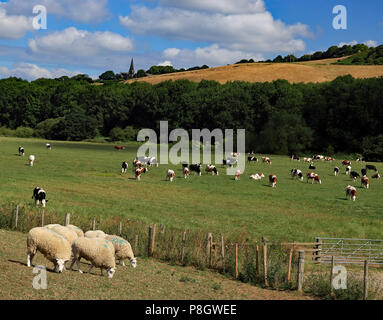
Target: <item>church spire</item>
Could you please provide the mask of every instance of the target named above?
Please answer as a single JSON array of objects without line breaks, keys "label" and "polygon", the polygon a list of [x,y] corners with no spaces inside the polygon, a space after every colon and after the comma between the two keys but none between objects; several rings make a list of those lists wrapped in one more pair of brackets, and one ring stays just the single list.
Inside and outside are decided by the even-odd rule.
[{"label": "church spire", "polygon": [[129,72],[128,74],[129,78],[133,78],[135,74],[134,66],[134,62],[132,57],[131,62]]}]

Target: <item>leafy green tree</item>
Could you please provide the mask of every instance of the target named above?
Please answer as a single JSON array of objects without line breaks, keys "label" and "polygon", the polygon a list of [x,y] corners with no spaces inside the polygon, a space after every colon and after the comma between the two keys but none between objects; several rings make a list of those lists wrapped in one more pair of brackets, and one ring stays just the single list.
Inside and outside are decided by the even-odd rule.
[{"label": "leafy green tree", "polygon": [[116,76],[114,72],[110,70],[105,72],[99,76],[99,79],[106,81],[112,80],[116,80]]}]

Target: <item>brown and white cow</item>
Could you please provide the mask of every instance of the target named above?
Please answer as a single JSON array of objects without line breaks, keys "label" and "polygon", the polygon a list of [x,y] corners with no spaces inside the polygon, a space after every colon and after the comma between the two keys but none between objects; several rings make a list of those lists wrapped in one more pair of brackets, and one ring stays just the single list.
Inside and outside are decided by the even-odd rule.
[{"label": "brown and white cow", "polygon": [[113,147],[117,150],[124,150],[125,148],[126,147],[116,145],[116,146]]},{"label": "brown and white cow", "polygon": [[190,171],[189,173],[189,168],[188,167],[184,167],[183,169],[184,177],[185,179],[189,177]]},{"label": "brown and white cow", "polygon": [[369,187],[369,180],[367,176],[363,176],[361,179],[361,183],[363,187],[368,189]]},{"label": "brown and white cow", "polygon": [[167,172],[166,179],[169,179],[170,183],[171,181],[172,183],[175,176],[175,172],[172,170],[168,170]]},{"label": "brown and white cow", "polygon": [[263,163],[267,163],[267,164],[271,165],[271,161],[269,157],[262,157],[262,159]]},{"label": "brown and white cow", "polygon": [[342,163],[342,165],[346,166],[350,166],[351,165],[351,161],[345,160],[343,160]]},{"label": "brown and white cow", "polygon": [[261,180],[265,177],[263,173],[261,174],[256,173],[256,174],[250,176],[250,179],[255,180]]},{"label": "brown and white cow", "polygon": [[277,180],[277,176],[272,174],[269,175],[269,180],[271,187],[275,188],[274,187],[276,186]]},{"label": "brown and white cow", "polygon": [[133,167],[136,168],[142,168],[143,165],[142,162],[136,159],[136,160],[133,161]]},{"label": "brown and white cow", "polygon": [[381,177],[379,173],[374,174],[371,178],[374,179],[379,179]]},{"label": "brown and white cow", "polygon": [[356,199],[357,191],[356,193],[356,188],[352,186],[348,185],[346,188],[346,199],[352,200],[355,201]]},{"label": "brown and white cow", "polygon": [[146,168],[136,168],[135,171],[135,175],[137,180],[140,180],[141,178],[141,174],[145,173],[149,170]]},{"label": "brown and white cow", "polygon": [[242,175],[242,171],[241,170],[237,170],[235,174],[235,180],[239,180],[241,175]]}]

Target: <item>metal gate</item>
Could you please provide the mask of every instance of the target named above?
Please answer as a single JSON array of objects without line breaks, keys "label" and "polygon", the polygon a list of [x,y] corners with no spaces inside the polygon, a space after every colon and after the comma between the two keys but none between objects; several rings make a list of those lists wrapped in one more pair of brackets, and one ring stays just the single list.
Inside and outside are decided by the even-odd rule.
[{"label": "metal gate", "polygon": [[327,238],[317,237],[314,246],[318,251],[314,258],[317,262],[324,263],[331,263],[333,256],[335,261],[333,262],[345,264],[362,264],[367,260],[369,264],[376,265],[383,265],[383,240],[369,239],[335,238]]}]

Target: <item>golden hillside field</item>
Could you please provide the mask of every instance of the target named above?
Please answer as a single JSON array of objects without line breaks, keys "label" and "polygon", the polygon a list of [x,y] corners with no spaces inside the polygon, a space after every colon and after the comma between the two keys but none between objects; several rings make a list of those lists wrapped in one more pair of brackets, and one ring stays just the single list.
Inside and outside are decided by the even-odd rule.
[{"label": "golden hillside field", "polygon": [[333,80],[339,76],[350,74],[355,78],[369,78],[383,76],[383,65],[366,66],[348,65],[333,65],[333,63],[340,59],[332,59],[293,63],[259,63],[231,65],[201,70],[176,73],[145,77],[140,79],[129,80],[125,83],[130,83],[134,81],[145,81],[152,84],[156,84],[164,81],[186,79],[192,81],[198,82],[202,80],[214,80],[223,83],[230,81],[263,82],[273,81],[279,79],[285,79],[292,83],[324,82]]}]

